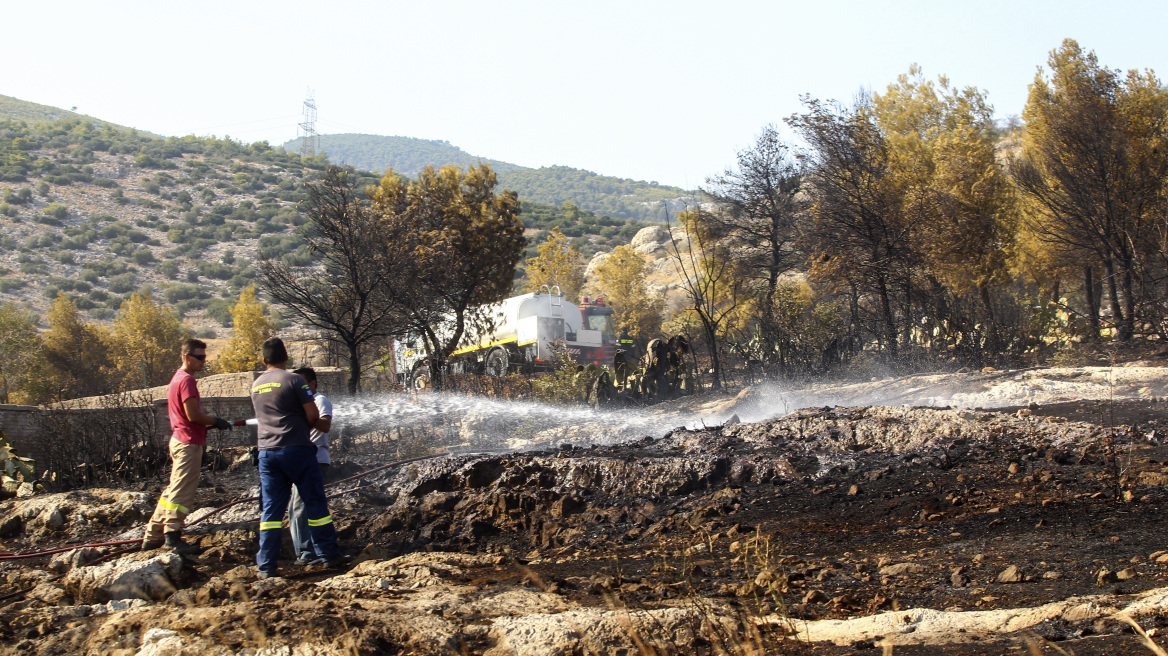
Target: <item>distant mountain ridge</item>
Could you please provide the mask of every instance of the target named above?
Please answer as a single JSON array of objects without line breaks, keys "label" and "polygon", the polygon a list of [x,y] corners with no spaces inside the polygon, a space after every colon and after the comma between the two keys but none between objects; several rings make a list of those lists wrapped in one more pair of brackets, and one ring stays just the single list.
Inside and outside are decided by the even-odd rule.
[{"label": "distant mountain ridge", "polygon": [[[320,136],[320,151],[326,153],[331,163],[349,165],[361,170],[383,172],[391,167],[403,175],[414,177],[427,165],[441,166],[448,164],[464,166],[481,162],[490,164],[498,175],[500,186],[517,192],[524,201],[559,207],[566,203],[584,210],[614,218],[663,223],[675,216],[678,210],[695,202],[693,193],[682,189],[655,183],[601,175],[590,171],[564,166],[533,168],[470,154],[446,141],[362,134],[328,134]],[[61,120],[77,120],[120,130],[130,130],[147,137],[158,136],[70,111],[0,95],[0,118],[10,118],[34,123]],[[282,145],[289,153],[299,153],[300,141],[294,138]]]},{"label": "distant mountain ridge", "polygon": [[[439,166],[449,164],[464,166],[481,162],[489,164],[498,173],[524,168],[514,164],[472,155],[446,141],[421,139],[408,137],[348,133],[344,134],[327,134],[319,136],[319,151],[326,153],[333,164],[350,165],[360,169],[382,173],[392,166],[396,172],[409,177],[415,177],[428,165]],[[282,145],[288,152],[299,152],[301,142],[300,138],[287,141]]]},{"label": "distant mountain ridge", "polygon": [[[65,119],[75,119],[92,122],[96,124],[122,130],[133,130],[131,128],[67,110],[22,100],[10,96],[0,95],[0,118],[8,118],[33,122],[41,122]],[[140,130],[138,132],[145,135],[156,136]]]},{"label": "distant mountain ridge", "polygon": [[[663,223],[693,196],[692,192],[655,183],[600,175],[590,171],[564,166],[532,168],[472,155],[446,141],[362,134],[329,134],[320,136],[320,149],[333,163],[346,164],[370,171],[383,172],[392,167],[398,173],[412,178],[427,165],[440,166],[451,164],[462,166],[483,162],[491,165],[498,175],[500,186],[517,192],[522,199],[535,203],[557,206],[569,202],[583,209],[615,217]],[[298,138],[282,144],[287,151],[298,152],[301,143]]]}]

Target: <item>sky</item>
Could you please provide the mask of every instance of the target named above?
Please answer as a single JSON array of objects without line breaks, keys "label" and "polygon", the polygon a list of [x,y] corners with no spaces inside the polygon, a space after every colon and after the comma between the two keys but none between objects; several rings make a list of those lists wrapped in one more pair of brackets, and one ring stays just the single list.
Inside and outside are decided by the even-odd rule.
[{"label": "sky", "polygon": [[1168,76],[1168,50],[1163,41],[1168,1],[830,1],[558,1],[300,2],[93,2],[9,2],[0,12],[5,29],[0,42],[0,94],[63,108],[163,135],[213,135],[277,145],[295,137],[309,89],[317,102],[317,130],[322,133],[353,132],[446,140],[471,154],[532,167],[564,165],[608,175],[692,188],[729,167],[767,124],[777,124],[794,141],[782,121],[802,109],[800,96],[849,101],[864,89],[880,92],[916,62],[930,79],[944,73],[957,86],[976,86],[986,92],[1000,119],[1021,113],[1037,69],[1064,38],[1073,38],[1111,69],[1150,68]]}]

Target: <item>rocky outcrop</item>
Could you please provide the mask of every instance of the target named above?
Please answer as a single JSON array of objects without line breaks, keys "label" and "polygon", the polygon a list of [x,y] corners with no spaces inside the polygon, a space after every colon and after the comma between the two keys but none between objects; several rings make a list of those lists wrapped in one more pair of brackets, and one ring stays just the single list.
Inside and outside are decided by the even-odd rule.
[{"label": "rocky outcrop", "polygon": [[128,526],[144,521],[153,510],[153,499],[146,493],[104,489],[91,489],[44,495],[9,501],[0,504],[0,537],[9,537],[23,534],[27,537],[48,536],[63,532],[82,531],[89,527],[107,528]]}]

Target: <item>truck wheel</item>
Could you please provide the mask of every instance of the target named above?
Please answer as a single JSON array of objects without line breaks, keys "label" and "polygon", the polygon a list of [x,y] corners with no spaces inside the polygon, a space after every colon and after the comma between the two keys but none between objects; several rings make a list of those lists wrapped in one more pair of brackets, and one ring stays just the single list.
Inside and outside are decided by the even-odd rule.
[{"label": "truck wheel", "polygon": [[497,348],[488,354],[484,367],[485,374],[491,376],[502,377],[507,375],[509,366],[509,356],[507,351],[501,348]]},{"label": "truck wheel", "polygon": [[431,380],[429,368],[423,365],[415,368],[410,376],[408,389],[413,392],[427,391],[431,386]]}]

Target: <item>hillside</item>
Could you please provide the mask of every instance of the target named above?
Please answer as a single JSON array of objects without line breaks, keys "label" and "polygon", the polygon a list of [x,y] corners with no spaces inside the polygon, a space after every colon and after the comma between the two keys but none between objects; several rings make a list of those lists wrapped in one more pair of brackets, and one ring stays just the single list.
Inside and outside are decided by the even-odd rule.
[{"label": "hillside", "polygon": [[[445,141],[417,139],[408,137],[359,134],[320,134],[320,151],[326,154],[331,162],[377,172],[383,172],[392,166],[396,172],[409,177],[415,177],[427,165],[455,164],[461,166],[482,162],[490,164],[495,171],[500,173],[521,168],[514,164],[472,155]],[[299,152],[300,140],[295,138],[282,145],[289,152]]]},{"label": "hillside", "polygon": [[[391,167],[397,172],[411,177],[428,165],[440,166],[448,164],[463,166],[480,162],[489,163],[498,174],[500,186],[517,192],[525,201],[556,206],[570,202],[583,209],[609,216],[655,222],[665,222],[667,212],[671,216],[692,199],[692,193],[678,188],[647,182],[600,175],[589,171],[563,166],[531,168],[472,155],[444,141],[359,134],[333,134],[320,136],[321,149],[334,162],[342,163],[373,171],[383,172]],[[300,140],[290,140],[283,145],[290,152],[298,152]]]},{"label": "hillside", "polygon": [[[50,301],[63,290],[91,320],[110,321],[128,294],[147,287],[178,310],[187,324],[209,339],[232,325],[228,309],[243,287],[256,281],[255,260],[273,257],[307,265],[313,261],[296,229],[307,221],[296,209],[305,196],[304,184],[320,174],[328,162],[323,156],[307,158],[259,143],[247,145],[229,140],[194,138],[158,139],[88,121],[69,119],[36,124],[0,120],[0,236],[0,302],[11,301],[42,317]],[[530,257],[552,228],[559,227],[585,256],[629,241],[643,223],[595,214],[572,206],[550,207],[528,202],[523,205]],[[377,175],[357,170],[358,185],[375,184]]]},{"label": "hillside", "polygon": [[65,119],[73,119],[92,122],[99,125],[108,126],[116,129],[127,130],[128,128],[63,109],[22,100],[10,96],[0,95],[0,118],[6,118],[34,122],[41,122]]}]

